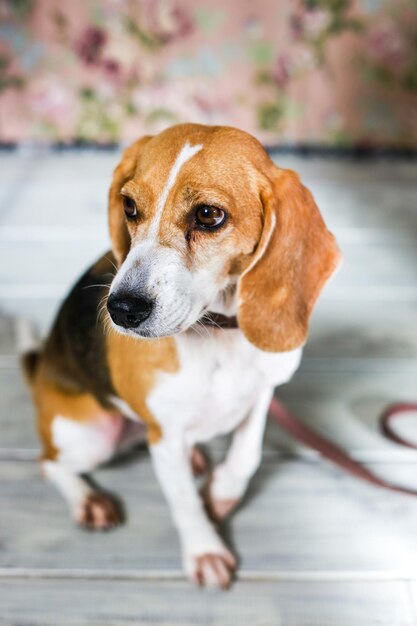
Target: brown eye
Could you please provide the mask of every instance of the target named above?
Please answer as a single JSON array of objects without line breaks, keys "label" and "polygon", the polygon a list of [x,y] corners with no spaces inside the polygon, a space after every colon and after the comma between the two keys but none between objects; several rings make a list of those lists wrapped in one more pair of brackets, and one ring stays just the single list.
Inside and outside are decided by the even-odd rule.
[{"label": "brown eye", "polygon": [[215,207],[206,205],[202,205],[196,208],[195,215],[195,221],[197,225],[203,228],[212,229],[221,226],[224,222],[226,218],[226,213],[222,209]]},{"label": "brown eye", "polygon": [[135,201],[131,198],[127,196],[123,196],[123,206],[126,217],[129,219],[135,218],[137,215],[137,209]]}]

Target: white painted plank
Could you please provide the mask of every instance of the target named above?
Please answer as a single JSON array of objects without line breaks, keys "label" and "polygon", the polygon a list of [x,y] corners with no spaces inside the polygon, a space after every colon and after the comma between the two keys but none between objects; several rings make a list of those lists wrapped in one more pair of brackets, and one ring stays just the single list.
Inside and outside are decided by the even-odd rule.
[{"label": "white painted plank", "polygon": [[[241,559],[241,571],[259,575],[277,572],[297,572],[308,578],[312,572],[330,572],[347,577],[349,572],[364,572],[368,578],[373,572],[406,577],[417,576],[417,539],[415,531],[417,520],[417,501],[410,497],[393,494],[371,487],[340,473],[330,466],[298,462],[265,463],[254,480],[245,504],[234,516],[226,531]],[[73,570],[131,572],[163,571],[176,572],[181,568],[178,541],[168,511],[145,451],[137,461],[104,469],[97,473],[98,483],[121,497],[127,506],[128,521],[125,526],[109,534],[90,534],[72,526],[64,501],[51,486],[43,483],[34,463],[0,462],[0,500],[7,503],[0,519],[0,568],[37,568]],[[417,464],[379,467],[395,479],[405,481],[417,473]]]},{"label": "white painted plank", "polygon": [[[416,374],[413,368],[408,371],[385,371],[373,372],[369,370],[333,371],[330,366],[326,371],[298,371],[290,383],[277,389],[277,395],[287,408],[316,430],[333,440],[346,450],[376,459],[415,459],[417,455],[416,451],[407,449],[390,442],[380,434],[378,421],[382,411],[390,404],[400,401],[417,401]],[[298,447],[271,422],[267,429],[267,447],[283,447],[294,451]],[[400,432],[412,441],[417,441],[417,416],[413,416]]]},{"label": "white painted plank", "polygon": [[35,410],[27,387],[22,374],[19,369],[0,369],[0,459],[5,453],[7,457],[7,451],[23,449],[32,450],[32,455],[37,455],[39,448],[38,438],[36,433],[35,414]]},{"label": "white painted plank", "polygon": [[417,303],[389,302],[383,303],[377,302],[359,301],[333,302],[320,300],[312,316],[308,341],[303,354],[308,357],[363,358],[415,358],[417,354]]},{"label": "white painted plank", "polygon": [[417,581],[413,580],[408,583],[409,595],[410,593],[411,601],[411,607],[412,609],[415,622],[413,623],[417,624]]},{"label": "white painted plank", "polygon": [[2,626],[18,624],[22,626],[95,626],[129,624],[151,624],[162,626],[234,626],[238,625],[263,626],[368,626],[375,623],[379,626],[414,626],[412,611],[404,582],[369,583],[260,583],[238,582],[232,590],[226,593],[212,593],[191,588],[187,583],[107,581],[0,581],[0,622]]},{"label": "white painted plank", "polygon": [[417,215],[415,197],[417,178],[417,163],[409,161],[356,161],[333,159],[302,159],[295,157],[278,156],[275,160],[280,166],[295,169],[300,175],[302,180],[311,190],[330,227],[334,229],[355,227],[395,229],[411,229],[411,232],[417,233]]},{"label": "white painted plank", "polygon": [[82,240],[78,242],[32,242],[29,246],[24,243],[2,242],[0,250],[0,271],[1,299],[5,300],[16,293],[16,289],[23,285],[26,289],[28,299],[34,295],[33,286],[60,286],[62,295],[93,262],[109,249],[108,245]]},{"label": "white painted plank", "polygon": [[[0,298],[0,306],[1,316],[19,317],[23,318],[33,325],[35,331],[39,337],[44,337],[47,335],[59,308],[66,294],[66,289],[57,284],[53,291],[48,286],[48,291],[44,290],[42,297],[39,297],[38,291],[36,296],[29,297],[27,290],[19,288],[18,292],[21,297],[13,297],[5,299]],[[0,354],[4,354],[6,349],[8,350],[10,346],[10,342],[7,344],[0,341]],[[7,351],[7,355],[15,352],[14,348],[12,352]],[[14,347],[16,342],[13,342]]]},{"label": "white painted plank", "polygon": [[4,315],[0,308],[0,355],[2,354],[11,355],[16,353],[15,323],[13,317]]},{"label": "white painted plank", "polygon": [[[106,218],[107,196],[113,169],[117,162],[120,153],[78,153],[43,153],[37,161],[36,157],[29,157],[33,165],[28,177],[21,177],[19,190],[10,199],[9,205],[4,207],[0,215],[0,225],[5,226],[14,226],[19,225],[26,229],[31,226],[53,226],[90,227],[106,229]],[[9,157],[19,161],[19,156]],[[2,185],[0,180],[0,190]]]}]

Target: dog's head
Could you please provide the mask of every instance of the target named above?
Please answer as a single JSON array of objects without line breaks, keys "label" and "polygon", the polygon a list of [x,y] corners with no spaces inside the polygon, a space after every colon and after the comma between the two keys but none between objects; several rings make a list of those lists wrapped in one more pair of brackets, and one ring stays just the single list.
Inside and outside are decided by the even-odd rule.
[{"label": "dog's head", "polygon": [[173,335],[193,326],[208,310],[237,315],[239,326],[249,341],[264,351],[286,351],[302,345],[306,339],[309,318],[318,295],[339,262],[340,254],[334,238],[325,225],[311,195],[294,172],[276,167],[257,140],[238,129],[187,124],[175,126],[153,137],[144,137],[127,149],[115,172],[110,192],[109,221],[113,250],[119,267],[110,289],[108,308],[114,324],[120,332],[147,338]]}]

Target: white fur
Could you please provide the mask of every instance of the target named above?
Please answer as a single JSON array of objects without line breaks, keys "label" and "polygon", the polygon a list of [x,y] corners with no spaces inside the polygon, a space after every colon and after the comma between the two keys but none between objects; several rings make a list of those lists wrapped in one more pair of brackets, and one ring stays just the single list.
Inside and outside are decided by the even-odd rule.
[{"label": "white fur", "polygon": [[[54,484],[69,505],[73,518],[79,523],[82,519],[86,498],[95,491],[80,475],[90,472],[99,465],[108,461],[117,453],[122,453],[130,449],[138,443],[146,440],[146,427],[135,415],[135,420],[129,422],[125,419],[127,411],[123,409],[123,416],[104,412],[95,416],[91,416],[91,420],[84,422],[77,421],[58,415],[54,419],[52,423],[52,442],[58,454],[55,461],[42,461],[43,475]],[[112,396],[113,405],[119,404],[121,408],[125,409],[129,406],[121,400]]]},{"label": "white fur", "polygon": [[81,512],[84,500],[93,490],[88,483],[70,469],[60,462],[52,461],[42,461],[42,470],[45,478],[52,482],[64,498],[70,509],[72,515],[76,520]]},{"label": "white fur", "polygon": [[124,417],[125,417],[136,422],[137,421],[144,423],[141,419],[133,410],[129,405],[129,404],[120,398],[114,395],[110,395],[108,399],[109,399],[110,403],[118,409]]},{"label": "white fur", "polygon": [[210,263],[201,267],[197,271],[187,267],[186,258],[172,247],[164,246],[147,237],[133,246],[112,283],[110,292],[116,294],[133,293],[145,295],[153,300],[154,305],[151,315],[135,329],[125,330],[113,325],[118,332],[134,336],[151,337],[169,336],[180,332],[194,323],[201,315],[203,309],[209,304],[216,302],[219,293],[228,286],[228,276],[221,276],[224,262],[220,255],[211,259]]},{"label": "white fur", "polygon": [[256,471],[260,464],[262,453],[262,444],[266,420],[273,393],[273,387],[264,390],[244,421],[238,426],[233,436],[232,443],[223,462],[215,467],[210,485],[210,494],[213,500],[238,500],[244,495],[250,479]]},{"label": "white fur", "polygon": [[182,166],[204,147],[200,144],[191,146],[187,141],[179,153],[171,169],[167,180],[157,204],[155,215],[148,232],[148,238],[152,239],[156,237],[164,208],[170,191],[175,183]]},{"label": "white fur", "polygon": [[172,374],[160,373],[157,384],[146,401],[155,418],[160,422],[167,437],[179,434],[185,438],[188,445],[209,440],[215,436],[232,431],[246,416],[264,390],[288,381],[298,367],[301,356],[301,348],[285,353],[270,353],[259,350],[248,341],[239,329],[233,330],[198,328],[194,331],[190,331],[176,336],[176,345],[180,366],[178,372]]},{"label": "white fur", "polygon": [[159,482],[170,505],[174,521],[180,534],[184,566],[189,576],[194,579],[197,559],[206,554],[224,555],[226,548],[206,515],[192,478],[187,452],[195,443],[209,440],[217,435],[235,430],[233,442],[225,461],[214,472],[211,494],[216,499],[238,499],[243,495],[250,479],[260,463],[264,426],[274,386],[288,381],[298,367],[301,356],[301,349],[285,353],[267,353],[259,350],[247,341],[240,330],[221,330],[205,329],[206,336],[201,336],[192,330],[175,338],[181,367],[176,374],[160,374],[158,383],[148,398],[148,406],[163,429],[163,438],[151,447],[152,459]]},{"label": "white fur", "polygon": [[70,416],[66,417],[57,415],[52,422],[52,441],[58,452],[57,460],[67,468],[77,473],[84,473],[90,471],[99,465],[109,460],[114,454],[123,426],[123,417],[117,418],[104,414],[88,422],[73,421]]}]

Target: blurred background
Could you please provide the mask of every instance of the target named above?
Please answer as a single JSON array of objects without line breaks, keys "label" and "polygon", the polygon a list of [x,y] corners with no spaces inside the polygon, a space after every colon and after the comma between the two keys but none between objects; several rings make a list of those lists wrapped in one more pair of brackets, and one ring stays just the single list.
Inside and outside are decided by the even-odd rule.
[{"label": "blurred background", "polygon": [[[240,558],[239,579],[228,594],[199,593],[183,578],[177,537],[146,451],[97,472],[96,481],[121,497],[127,506],[127,524],[112,534],[88,534],[72,525],[63,500],[40,476],[34,408],[20,372],[17,339],[22,318],[44,338],[60,303],[77,277],[110,246],[107,228],[107,192],[123,145],[180,121],[235,125],[257,135],[280,166],[296,170],[315,198],[344,255],[344,265],[324,291],[312,318],[310,336],[299,371],[277,394],[290,410],[383,478],[417,489],[417,451],[395,445],[380,434],[377,417],[388,404],[400,400],[417,401],[417,7],[415,0],[194,0],[0,0],[0,626],[95,626],[129,624],[179,626],[417,626],[417,499],[376,489],[339,471],[269,423],[265,440],[263,460],[244,504],[222,530]],[[417,419],[411,411],[396,423],[399,434],[417,445]],[[225,440],[215,440],[209,451],[215,461],[225,455]]]},{"label": "blurred background", "polygon": [[417,88],[417,6],[414,0],[264,0],[260,2],[209,0],[74,0],[68,3],[57,0],[0,0],[0,137],[3,142],[96,142],[103,144],[129,140],[144,132],[154,132],[179,121],[234,125],[253,133],[268,145],[320,144],[336,146],[393,147],[414,148],[417,136],[416,92]]}]

